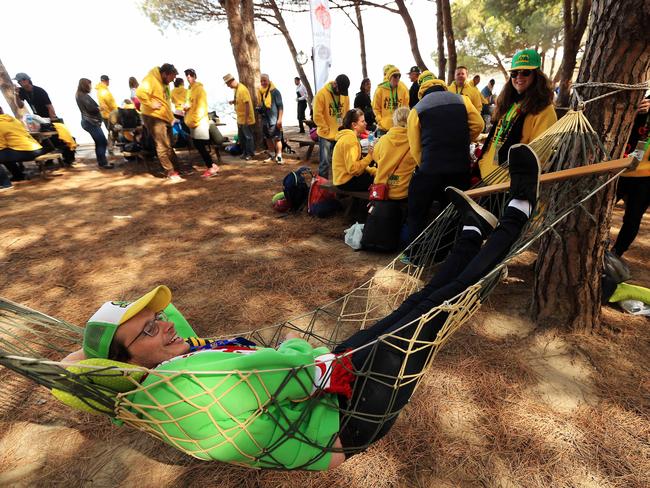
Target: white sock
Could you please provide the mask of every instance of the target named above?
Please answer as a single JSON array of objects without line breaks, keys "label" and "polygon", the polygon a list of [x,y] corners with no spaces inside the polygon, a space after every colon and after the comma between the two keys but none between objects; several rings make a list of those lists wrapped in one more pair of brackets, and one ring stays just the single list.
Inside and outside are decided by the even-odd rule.
[{"label": "white sock", "polygon": [[530,217],[530,216],[532,209],[529,201],[527,200],[517,199],[513,199],[509,202],[508,206],[514,207],[515,208],[521,211],[528,217]]},{"label": "white sock", "polygon": [[482,236],[482,233],[478,227],[474,226],[463,226],[462,231],[474,231],[478,233],[478,234]]}]

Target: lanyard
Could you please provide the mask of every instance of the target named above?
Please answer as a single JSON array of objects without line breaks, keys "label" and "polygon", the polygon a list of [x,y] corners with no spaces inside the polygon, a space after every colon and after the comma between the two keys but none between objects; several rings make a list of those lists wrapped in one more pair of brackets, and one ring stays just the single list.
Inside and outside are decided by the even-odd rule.
[{"label": "lanyard", "polygon": [[390,86],[390,104],[389,108],[392,112],[393,111],[397,108],[398,100],[398,92],[397,88],[395,88],[395,92],[393,92],[393,88],[394,87]]},{"label": "lanyard", "polygon": [[500,122],[499,125],[499,129],[497,132],[495,139],[495,144],[499,145],[507,135],[511,128],[513,122],[517,117],[520,113],[520,103],[513,103],[506,114]]},{"label": "lanyard", "polygon": [[340,101],[340,95],[336,98],[335,95],[330,85],[329,84],[328,89],[332,96],[332,103],[336,116],[339,117],[341,116],[340,109],[341,108]]}]

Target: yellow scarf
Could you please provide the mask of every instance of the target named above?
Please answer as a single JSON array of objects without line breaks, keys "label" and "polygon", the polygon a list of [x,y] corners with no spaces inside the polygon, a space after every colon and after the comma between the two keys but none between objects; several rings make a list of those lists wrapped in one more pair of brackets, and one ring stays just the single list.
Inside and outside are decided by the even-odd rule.
[{"label": "yellow scarf", "polygon": [[269,85],[266,89],[260,88],[258,91],[259,98],[266,108],[271,108],[272,98],[271,92],[276,88],[274,84],[269,81]]}]

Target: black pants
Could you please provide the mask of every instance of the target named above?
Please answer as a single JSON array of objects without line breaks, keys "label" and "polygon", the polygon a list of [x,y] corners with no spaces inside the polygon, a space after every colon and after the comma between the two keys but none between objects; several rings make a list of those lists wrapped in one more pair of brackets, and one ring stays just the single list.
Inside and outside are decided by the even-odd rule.
[{"label": "black pants", "polygon": [[335,185],[340,189],[346,191],[368,191],[369,186],[374,182],[374,176],[367,172],[365,172],[358,176],[353,176],[349,181],[345,183],[340,185]]},{"label": "black pants", "polygon": [[623,223],[614,246],[614,250],[620,257],[626,252],[637,236],[643,216],[650,205],[650,177],[621,177],[618,183],[617,196],[619,199],[625,197],[625,211],[623,219]]},{"label": "black pants", "polygon": [[25,179],[23,161],[29,161],[33,160],[42,153],[42,150],[28,151],[19,151],[8,148],[0,150],[0,163],[5,165],[11,174],[14,181],[20,181]]},{"label": "black pants", "polygon": [[209,146],[210,142],[209,140],[193,139],[193,143],[196,148],[200,154],[202,158],[204,163],[208,169],[212,166],[213,162],[209,150]]},{"label": "black pants", "polygon": [[[506,255],[519,236],[528,219],[524,213],[512,207],[507,207],[500,220],[499,225],[481,248],[482,238],[476,231],[462,231],[453,249],[430,282],[421,290],[408,297],[399,308],[369,328],[356,333],[336,347],[334,352],[339,353],[368,344],[385,334],[394,333],[394,336],[353,353],[351,360],[357,372],[353,396],[349,401],[344,397],[339,397],[342,416],[340,436],[343,447],[356,448],[360,451],[386,434],[394,423],[400,411],[410,398],[417,383],[411,382],[396,389],[390,384],[406,360],[404,375],[422,372],[431,351],[431,346],[423,347],[420,351],[406,355],[404,351],[416,332],[417,322],[397,332],[393,332],[418,318],[443,302],[453,297],[488,274]],[[424,326],[416,339],[425,342],[433,341],[446,320],[447,313],[439,313]],[[346,415],[345,410],[353,412],[351,416]]]},{"label": "black pants", "polygon": [[469,172],[445,174],[426,174],[416,169],[409,183],[408,196],[408,214],[407,219],[409,243],[413,242],[429,223],[428,218],[433,202],[436,201],[440,202],[441,208],[445,208],[449,202],[445,192],[446,186],[453,186],[463,190],[469,189],[470,183],[470,176]]},{"label": "black pants", "polygon": [[305,116],[307,105],[307,101],[305,100],[299,100],[297,106],[297,114],[298,124],[299,122],[300,133],[304,133],[305,132],[304,127],[304,122],[306,119],[306,114]]}]

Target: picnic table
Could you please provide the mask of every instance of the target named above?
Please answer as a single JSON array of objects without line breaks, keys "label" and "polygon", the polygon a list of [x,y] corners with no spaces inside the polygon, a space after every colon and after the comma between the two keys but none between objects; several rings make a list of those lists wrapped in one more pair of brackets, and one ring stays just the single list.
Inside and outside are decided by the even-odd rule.
[{"label": "picnic table", "polygon": [[303,159],[303,161],[307,162],[311,159],[313,151],[315,147],[318,143],[312,140],[308,134],[302,134],[296,135],[292,137],[287,141],[297,143],[301,147],[307,147],[306,153]]}]

